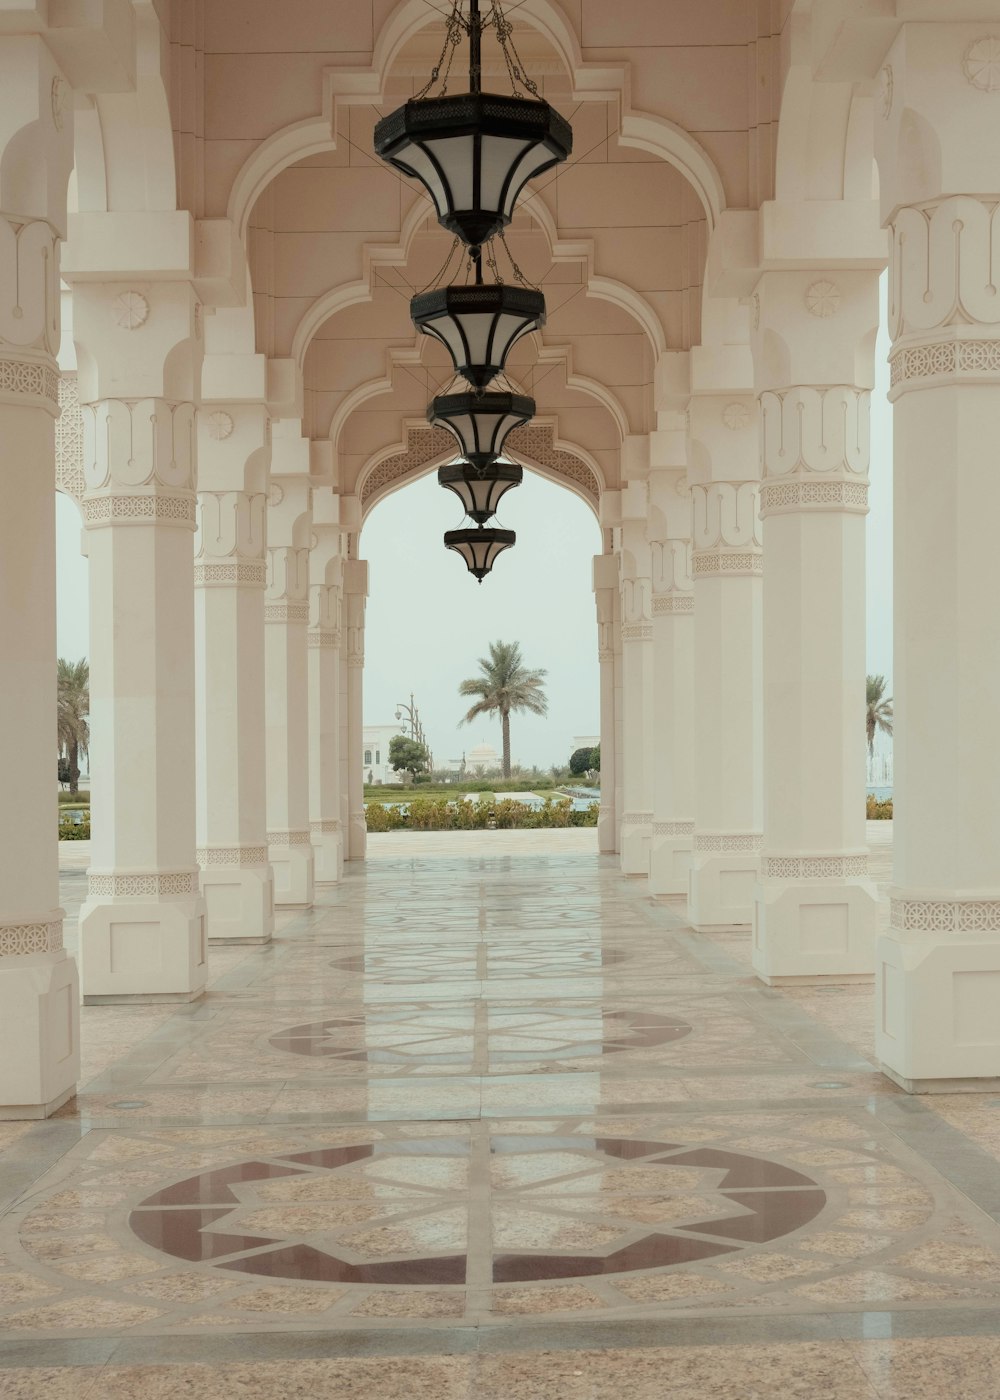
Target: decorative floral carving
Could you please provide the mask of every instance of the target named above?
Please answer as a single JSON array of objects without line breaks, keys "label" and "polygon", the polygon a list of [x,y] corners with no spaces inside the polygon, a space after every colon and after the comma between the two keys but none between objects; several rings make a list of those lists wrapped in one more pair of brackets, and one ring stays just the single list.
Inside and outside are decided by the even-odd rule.
[{"label": "decorative floral carving", "polygon": [[234,420],[230,414],[221,409],[210,414],[208,421],[208,434],[213,440],[220,441],[228,439],[234,431]]},{"label": "decorative floral carving", "polygon": [[87,497],[83,504],[84,523],[88,529],[117,524],[166,524],[195,529],[195,497],[188,492],[172,495],[155,494],[137,495],[95,495]]},{"label": "decorative floral carving", "polygon": [[992,35],[987,35],[973,41],[965,51],[962,64],[963,73],[971,85],[984,92],[995,92],[1000,90],[1000,39]]},{"label": "decorative floral carving", "polygon": [[310,832],[306,830],[278,830],[268,831],[267,838],[269,846],[278,847],[301,845],[309,845],[311,841]]},{"label": "decorative floral carving", "polygon": [[841,299],[841,294],[838,287],[832,282],[826,279],[821,279],[811,284],[808,288],[805,295],[805,303],[810,314],[820,318],[830,318],[838,311]]},{"label": "decorative floral carving", "polygon": [[335,833],[341,831],[341,824],[339,820],[335,819],[325,819],[310,821],[310,832],[314,835],[319,835]]},{"label": "decorative floral carving", "polygon": [[868,855],[852,855],[848,856],[817,856],[799,857],[767,856],[762,859],[762,873],[765,877],[777,879],[846,878],[865,878],[868,874]]},{"label": "decorative floral carving", "polygon": [[646,623],[644,624],[636,624],[623,626],[621,630],[621,637],[623,642],[648,641],[652,639],[652,624]]},{"label": "decorative floral carving", "polygon": [[215,846],[197,849],[196,857],[200,866],[253,867],[267,864],[268,855],[266,846],[234,846],[230,847]]},{"label": "decorative floral carving", "polygon": [[308,633],[307,644],[310,648],[339,648],[342,643],[342,633],[338,630],[325,629],[323,630],[312,630]]},{"label": "decorative floral carving", "polygon": [[57,131],[63,132],[65,124],[65,115],[71,100],[71,89],[62,77],[57,76],[52,79],[51,90],[51,108],[54,125]]},{"label": "decorative floral carving", "polygon": [[121,328],[128,331],[136,330],[145,324],[149,316],[149,303],[143,295],[136,291],[127,291],[117,295],[112,304],[112,313],[115,323]]},{"label": "decorative floral carving", "polygon": [[74,376],[60,376],[58,388],[60,414],[55,425],[56,471],[56,488],[80,502],[85,490],[85,481],[83,469],[83,420],[80,408],[77,381]]},{"label": "decorative floral carving", "polygon": [[264,610],[264,623],[307,623],[309,619],[309,610],[308,603],[295,602],[266,603]]},{"label": "decorative floral carving", "polygon": [[283,488],[275,482],[271,482],[268,493],[268,501],[269,505],[274,507],[278,506],[284,501],[285,495]]},{"label": "decorative floral carving", "polygon": [[891,899],[890,904],[890,923],[892,928],[903,931],[934,932],[1000,932],[1000,900],[931,900]]},{"label": "decorative floral carving", "polygon": [[653,813],[649,812],[633,812],[623,814],[621,821],[623,827],[628,826],[647,825],[652,823],[653,819]]},{"label": "decorative floral carving", "polygon": [[217,563],[196,563],[194,570],[195,587],[244,586],[262,588],[266,585],[266,564],[262,561],[233,559]]},{"label": "decorative floral carving", "polygon": [[868,509],[868,484],[864,482],[826,481],[795,481],[788,482],[765,482],[761,488],[760,509],[762,516],[791,512],[797,509],[813,511],[838,510],[853,513],[866,513]]},{"label": "decorative floral carving", "polygon": [[0,358],[0,398],[23,398],[41,400],[55,412],[58,404],[59,376],[54,364],[43,361],[28,361]]},{"label": "decorative floral carving", "polygon": [[763,555],[760,549],[749,551],[730,551],[715,549],[716,550],[695,551],[693,557],[693,574],[697,577],[733,575],[763,575]]},{"label": "decorative floral carving", "polygon": [[652,616],[677,615],[694,615],[694,595],[692,591],[678,592],[654,595],[652,601]]},{"label": "decorative floral carving", "polygon": [[681,837],[691,837],[694,833],[695,824],[693,820],[658,821],[653,823],[653,836]]},{"label": "decorative floral carving", "polygon": [[750,411],[746,404],[734,401],[726,406],[722,412],[722,421],[725,426],[732,431],[739,431],[747,428],[750,423]]},{"label": "decorative floral carving", "polygon": [[890,359],[890,382],[892,389],[914,379],[929,379],[941,376],[960,376],[989,379],[1000,377],[1000,340],[951,340],[943,342],[908,347],[897,350]]},{"label": "decorative floral carving", "polygon": [[60,951],[63,947],[63,927],[61,919],[50,922],[4,925],[0,925],[0,957],[17,956],[25,956],[41,953],[52,953]]},{"label": "decorative floral carving", "polygon": [[693,838],[694,851],[701,851],[719,853],[754,853],[760,850],[763,838],[761,833],[700,833],[696,832]]},{"label": "decorative floral carving", "polygon": [[894,76],[892,66],[887,64],[882,67],[879,80],[882,116],[887,120],[891,114],[894,92]]},{"label": "decorative floral carving", "polygon": [[189,872],[157,873],[93,874],[89,877],[88,888],[91,897],[155,898],[173,895],[190,895],[199,893],[199,871]]}]

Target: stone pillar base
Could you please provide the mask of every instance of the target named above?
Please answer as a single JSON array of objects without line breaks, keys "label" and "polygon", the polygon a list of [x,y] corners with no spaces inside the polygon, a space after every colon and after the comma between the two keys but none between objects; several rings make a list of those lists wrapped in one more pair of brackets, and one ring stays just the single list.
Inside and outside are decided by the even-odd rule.
[{"label": "stone pillar base", "polygon": [[276,906],[293,907],[310,907],[314,902],[314,854],[308,832],[291,834],[297,838],[292,844],[284,840],[269,842],[268,853],[274,881],[274,902]]},{"label": "stone pillar base", "polygon": [[350,818],[346,859],[350,861],[364,861],[366,857],[367,837],[367,829],[365,813],[353,812]]},{"label": "stone pillar base", "polygon": [[[201,888],[206,907],[208,939],[211,943],[263,944],[271,941],[274,924],[274,886],[271,866],[267,862],[267,849],[262,848],[241,848],[240,855],[256,863],[204,864],[201,873]],[[210,850],[199,854],[199,859],[218,857],[222,852]]]},{"label": "stone pillar base", "polygon": [[599,811],[597,828],[599,853],[608,855],[617,853],[617,827],[614,810],[602,806]]},{"label": "stone pillar base", "polygon": [[1000,901],[892,898],[893,925],[876,939],[876,1055],[884,1072],[910,1093],[947,1092],[962,1090],[992,1091],[1000,1073]]},{"label": "stone pillar base", "polygon": [[731,928],[749,928],[752,922],[753,898],[759,867],[759,858],[756,851],[724,851],[713,853],[695,849],[692,854],[688,891],[689,919],[695,929],[701,931]]},{"label": "stone pillar base", "polygon": [[[867,856],[850,855],[813,857],[762,857],[761,867],[764,877],[754,889],[752,956],[756,976],[769,985],[870,981],[873,977],[878,897],[874,886],[867,878]],[[835,870],[829,877],[810,877],[808,870],[813,866]],[[786,877],[773,875],[773,870],[789,870]],[[850,875],[855,866],[864,873]]]},{"label": "stone pillar base", "polygon": [[32,954],[0,963],[0,1023],[4,1028],[4,1055],[0,1065],[0,1120],[40,1120],[48,1117],[75,1095],[79,1070],[79,984],[75,961],[62,951]]},{"label": "stone pillar base", "polygon": [[[207,976],[207,943],[205,905],[199,894],[176,900],[160,900],[124,894],[106,897],[92,893],[80,912],[80,962],[84,1004],[106,1004],[116,1002],[192,1001],[203,995]],[[98,876],[126,887],[152,880],[168,881],[172,876]]]},{"label": "stone pillar base", "polygon": [[689,877],[693,854],[693,822],[654,822],[649,853],[649,868],[650,894],[659,897],[687,897],[689,888]]},{"label": "stone pillar base", "polygon": [[647,875],[649,870],[650,848],[652,833],[652,814],[627,814],[622,818],[621,837],[621,870],[624,875]]},{"label": "stone pillar base", "polygon": [[342,834],[339,822],[312,822],[311,826],[312,842],[314,857],[314,879],[317,884],[332,884],[339,883],[343,876],[344,855]]}]

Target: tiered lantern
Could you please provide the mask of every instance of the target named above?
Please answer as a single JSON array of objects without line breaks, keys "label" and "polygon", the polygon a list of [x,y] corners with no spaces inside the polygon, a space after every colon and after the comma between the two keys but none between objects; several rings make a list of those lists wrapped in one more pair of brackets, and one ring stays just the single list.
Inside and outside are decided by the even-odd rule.
[{"label": "tiered lantern", "polygon": [[[481,582],[500,553],[515,544],[515,533],[486,527],[502,496],[522,481],[521,468],[498,463],[508,433],[534,416],[536,403],[528,396],[487,388],[504,369],[510,351],[521,338],[545,324],[545,299],[539,289],[502,284],[491,255],[496,284],[485,284],[482,274],[483,245],[507,227],[526,183],[566,159],[573,147],[570,125],[538,95],[537,86],[525,75],[500,0],[489,0],[490,18],[482,18],[479,0],[469,0],[467,18],[462,15],[462,0],[453,0],[442,54],[424,90],[375,126],[374,152],[399,171],[421,181],[434,203],[439,222],[467,246],[475,282],[421,292],[411,300],[411,317],[419,330],[446,345],[457,374],[468,382],[471,391],[438,395],[428,407],[428,420],[451,431],[466,462],[440,470],[439,483],[458,494],[477,529],[447,532],[444,544],[462,555],[471,573]],[[515,89],[512,96],[482,92],[482,31],[494,27]],[[463,30],[470,41],[469,92],[446,96],[448,72]],[[439,96],[426,95],[439,79],[443,85]]]}]

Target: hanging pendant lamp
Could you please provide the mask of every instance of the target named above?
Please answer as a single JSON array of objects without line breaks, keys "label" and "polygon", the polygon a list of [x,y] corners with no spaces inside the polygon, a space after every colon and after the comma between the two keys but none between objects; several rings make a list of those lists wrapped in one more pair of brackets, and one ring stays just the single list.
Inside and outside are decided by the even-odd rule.
[{"label": "hanging pendant lamp", "polygon": [[411,300],[411,318],[420,331],[439,340],[449,351],[456,371],[477,389],[484,389],[504,368],[510,349],[525,335],[545,325],[545,297],[540,291],[501,284],[478,284],[457,285],[420,293]]},{"label": "hanging pendant lamp", "polygon": [[[510,52],[510,25],[502,17],[497,0],[490,0],[492,17],[485,22],[480,15],[480,0],[469,0],[468,20],[462,18],[459,3],[454,4],[441,62],[465,29],[470,39],[469,93],[430,97],[418,96],[377,123],[374,133],[375,154],[404,174],[421,181],[434,203],[439,222],[470,246],[478,247],[510,223],[518,196],[527,182],[566,159],[572,150],[572,128],[548,103],[536,97],[481,92],[481,42],[485,23],[495,24],[512,79],[530,87]],[[440,74],[440,61],[432,76],[432,84]]]},{"label": "hanging pendant lamp", "polygon": [[468,571],[481,583],[484,577],[491,572],[494,563],[501,553],[515,545],[517,535],[512,531],[480,527],[473,530],[462,530],[446,532],[444,538],[445,547],[453,550],[465,560]]},{"label": "hanging pendant lamp", "polygon": [[534,416],[536,404],[532,398],[507,392],[442,394],[432,400],[426,415],[431,425],[446,428],[456,439],[461,453],[475,468],[482,470],[496,462],[502,453],[505,440],[513,429],[529,421]]},{"label": "hanging pendant lamp", "polygon": [[512,464],[500,464],[488,467],[483,472],[468,464],[459,464],[440,468],[438,472],[439,485],[453,491],[459,498],[467,515],[481,526],[497,512],[501,498],[510,490],[522,485],[523,471],[520,466]]}]

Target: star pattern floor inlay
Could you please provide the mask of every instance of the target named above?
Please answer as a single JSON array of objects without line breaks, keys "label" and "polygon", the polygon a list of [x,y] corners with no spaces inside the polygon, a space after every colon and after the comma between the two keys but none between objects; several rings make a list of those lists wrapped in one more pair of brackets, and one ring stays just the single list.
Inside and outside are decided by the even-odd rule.
[{"label": "star pattern floor inlay", "polygon": [[[1000,1212],[993,1214],[1000,1137],[990,1099],[976,1095],[909,1101],[876,1071],[867,1043],[871,988],[764,989],[750,975],[748,934],[695,935],[676,902],[656,902],[595,855],[590,831],[376,837],[367,868],[320,892],[311,911],[281,911],[271,948],[213,948],[210,991],[195,1005],[84,1008],[85,1076],[79,1096],[47,1124],[0,1124],[0,1394],[27,1342],[50,1348],[93,1339],[153,1348],[172,1336],[207,1354],[226,1337],[284,1346],[291,1367],[298,1336],[330,1348],[355,1335],[441,1344],[544,1325],[548,1346],[579,1345],[581,1325],[631,1346],[629,1329],[672,1317],[710,1324],[716,1341],[732,1326],[802,1330],[835,1316],[863,1329],[872,1313],[940,1331],[1000,1314]],[[497,1387],[533,1371],[496,1365]]]}]

